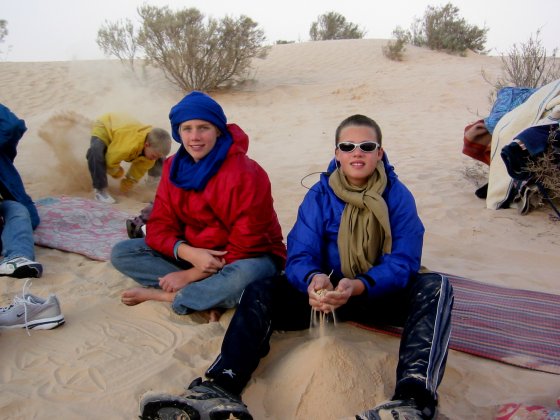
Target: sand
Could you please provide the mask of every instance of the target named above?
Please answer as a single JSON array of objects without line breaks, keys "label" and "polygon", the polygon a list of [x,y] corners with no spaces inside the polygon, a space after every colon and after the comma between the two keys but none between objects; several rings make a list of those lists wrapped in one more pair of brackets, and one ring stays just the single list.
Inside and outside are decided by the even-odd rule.
[{"label": "sand", "polygon": [[[560,294],[558,255],[560,248],[560,225],[546,206],[521,217],[516,210],[489,211],[473,192],[484,180],[485,168],[461,153],[464,125],[488,114],[490,85],[481,77],[481,68],[489,75],[499,75],[500,59],[472,54],[460,57],[408,46],[404,62],[391,62],[381,54],[382,40],[350,40],[275,45],[266,60],[257,60],[250,80],[233,90],[214,93],[231,121],[237,123],[251,136],[249,155],[263,166],[270,175],[276,207],[285,237],[294,221],[298,204],[309,187],[332,158],[334,129],[341,120],[354,112],[372,116],[382,126],[385,150],[401,178],[413,192],[426,229],[423,262],[429,268],[506,286]],[[136,284],[105,262],[94,261],[80,255],[37,247],[37,259],[45,265],[44,277],[32,281],[31,292],[44,297],[53,292],[61,301],[67,324],[51,331],[9,330],[0,333],[0,417],[14,419],[86,418],[129,419],[138,416],[138,400],[147,391],[179,392],[194,378],[203,374],[218,352],[231,312],[226,313],[219,323],[203,324],[199,316],[175,316],[167,303],[149,302],[130,308],[120,302],[120,292]],[[184,95],[157,72],[139,69],[135,77],[116,60],[64,62],[0,63],[0,101],[10,107],[28,126],[15,162],[33,199],[63,194],[92,197],[84,156],[89,140],[88,121],[108,111],[127,111],[146,123],[169,128],[168,111]],[[335,419],[347,417],[392,396],[399,339],[340,324],[320,336],[308,331],[274,334],[271,353],[261,362],[243,397],[256,419]],[[499,405],[510,401],[552,405],[560,393],[560,377],[450,351],[446,374],[439,390],[441,419],[492,419]],[[154,187],[143,184],[127,196],[119,195],[117,183],[111,180],[110,189],[118,198],[117,208],[136,214],[154,196]],[[7,305],[25,281],[3,277],[0,282],[0,305]]]}]

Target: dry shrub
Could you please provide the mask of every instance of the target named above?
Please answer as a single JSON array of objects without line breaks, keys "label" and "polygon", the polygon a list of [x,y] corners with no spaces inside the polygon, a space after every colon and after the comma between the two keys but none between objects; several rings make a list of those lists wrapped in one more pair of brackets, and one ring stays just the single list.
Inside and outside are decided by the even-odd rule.
[{"label": "dry shrub", "polygon": [[540,37],[540,30],[537,30],[535,37],[531,35],[528,41],[517,46],[515,43],[507,55],[502,55],[501,58],[505,75],[497,80],[497,84],[503,86],[511,85],[522,87],[536,88],[547,84],[559,78],[560,78],[560,61],[556,60],[557,49],[554,49],[550,55],[541,43]]},{"label": "dry shrub", "polygon": [[395,40],[390,40],[386,45],[382,47],[382,51],[385,56],[391,60],[396,61],[403,61],[403,55],[406,49],[405,46],[408,41],[409,37],[405,31],[398,27],[393,31],[393,35],[395,38]]},{"label": "dry shrub", "polygon": [[529,88],[538,88],[560,78],[560,61],[557,57],[557,51],[556,47],[551,53],[547,52],[540,39],[540,30],[537,30],[536,34],[530,36],[529,40],[519,45],[514,44],[507,54],[501,54],[502,70],[502,75],[493,82],[483,69],[482,76],[493,88],[489,95],[490,102],[493,103],[499,90],[507,86]]},{"label": "dry shrub", "polygon": [[96,42],[106,55],[112,55],[118,58],[123,64],[127,64],[134,73],[135,71],[134,64],[139,48],[133,23],[129,18],[123,21],[111,22],[105,22],[105,26],[100,27]]},{"label": "dry shrub", "polygon": [[393,61],[402,61],[403,59],[404,44],[401,43],[397,40],[390,40],[386,45],[382,47],[382,51],[384,56]]},{"label": "dry shrub", "polygon": [[534,180],[542,185],[546,191],[550,199],[560,198],[560,140],[555,140],[555,137],[560,133],[560,129],[552,130],[548,140],[548,146],[545,152],[533,160],[528,160],[526,170],[531,173]]},{"label": "dry shrub", "polygon": [[263,30],[246,15],[238,18],[226,17],[219,20],[206,17],[195,8],[186,8],[173,12],[166,6],[161,8],[146,5],[137,9],[143,24],[136,34],[130,21],[105,24],[98,32],[97,43],[107,55],[113,55],[125,62],[133,63],[136,52],[143,52],[148,63],[162,70],[166,78],[184,91],[199,90],[209,91],[230,84],[242,81],[247,77],[253,57],[264,58],[269,50],[263,44],[265,39]]},{"label": "dry shrub", "polygon": [[[428,6],[425,12],[424,17],[415,19],[408,31],[403,31],[407,38],[407,41],[416,46],[422,47],[426,46],[433,50],[440,50],[452,53],[458,53],[464,55],[468,49],[477,52],[484,52],[488,28],[480,28],[475,25],[468,24],[464,19],[459,17],[459,9],[451,3],[447,3],[446,5],[438,7]],[[401,29],[397,28],[396,31]]]},{"label": "dry shrub", "polygon": [[347,21],[345,17],[339,13],[333,11],[320,15],[314,23],[313,21],[309,33],[311,41],[350,39],[361,39],[365,36],[366,32],[359,29],[358,25]]}]

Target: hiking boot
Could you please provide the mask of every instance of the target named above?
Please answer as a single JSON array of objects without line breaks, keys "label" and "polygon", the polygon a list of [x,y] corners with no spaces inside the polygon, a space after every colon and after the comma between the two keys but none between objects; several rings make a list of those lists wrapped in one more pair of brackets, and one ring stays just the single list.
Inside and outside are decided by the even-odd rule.
[{"label": "hiking boot", "polygon": [[519,200],[518,213],[521,215],[525,215],[535,208],[539,207],[541,203],[541,199],[537,185],[524,185],[518,194]]},{"label": "hiking boot", "polygon": [[431,419],[435,416],[433,412],[423,412],[418,406],[415,401],[411,399],[412,400],[395,400],[386,402],[374,408],[356,416],[355,420],[420,420]]},{"label": "hiking boot", "polygon": [[107,204],[112,204],[116,203],[116,200],[108,193],[106,189],[94,189],[94,197],[96,201]]},{"label": "hiking boot", "polygon": [[41,277],[43,269],[41,264],[37,262],[28,259],[24,257],[13,257],[15,258],[5,259],[0,263],[0,276],[8,276],[18,278],[26,278],[30,277],[37,278]]},{"label": "hiking boot", "polygon": [[127,219],[126,222],[126,226],[128,237],[131,239],[137,238],[141,238],[145,237],[144,231],[142,230],[143,224],[139,226],[136,222],[136,218],[134,219]]},{"label": "hiking boot", "polygon": [[65,322],[64,317],[61,312],[59,301],[55,295],[51,295],[46,299],[30,294],[25,294],[21,297],[15,296],[13,302],[7,307],[0,308],[0,328],[5,329],[17,328],[38,329],[52,329],[57,327]]},{"label": "hiking boot", "polygon": [[144,396],[140,402],[141,420],[165,420],[169,419],[202,420],[225,420],[229,419],[248,420],[253,419],[239,396],[230,393],[213,382],[197,378],[190,385],[187,392],[180,396],[165,394],[153,394]]}]

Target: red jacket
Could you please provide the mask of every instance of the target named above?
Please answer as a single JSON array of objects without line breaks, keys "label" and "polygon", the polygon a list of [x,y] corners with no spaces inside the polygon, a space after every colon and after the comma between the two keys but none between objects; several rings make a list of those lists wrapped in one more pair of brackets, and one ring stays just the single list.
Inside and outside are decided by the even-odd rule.
[{"label": "red jacket", "polygon": [[157,191],[153,210],[147,223],[146,243],[155,250],[173,259],[174,247],[178,240],[183,240],[193,247],[229,251],[224,257],[227,263],[238,260],[270,254],[275,255],[283,264],[287,255],[278,218],[273,206],[270,181],[267,174],[261,166],[246,155],[248,148],[248,136],[236,124],[228,124],[228,128],[233,138],[233,143],[224,162],[218,171],[210,180],[203,191],[185,190],[177,187],[169,180],[169,173],[174,156],[169,157],[164,164],[163,173]]}]

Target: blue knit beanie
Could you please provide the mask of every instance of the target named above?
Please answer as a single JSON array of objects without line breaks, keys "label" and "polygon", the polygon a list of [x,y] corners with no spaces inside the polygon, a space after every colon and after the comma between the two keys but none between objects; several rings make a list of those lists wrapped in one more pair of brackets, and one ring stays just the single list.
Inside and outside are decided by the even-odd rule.
[{"label": "blue knit beanie", "polygon": [[218,128],[223,136],[227,131],[227,118],[221,106],[213,99],[209,96],[199,91],[193,91],[185,97],[170,110],[169,118],[171,123],[172,135],[177,142],[182,143],[178,130],[181,123],[191,120],[198,119],[210,122]]}]

